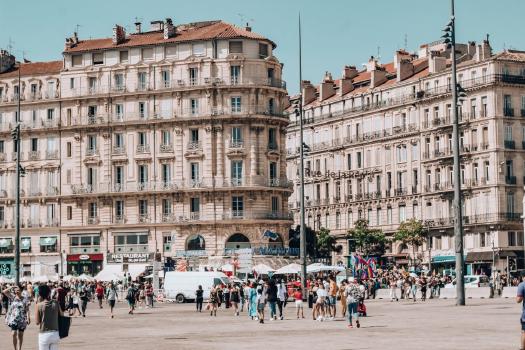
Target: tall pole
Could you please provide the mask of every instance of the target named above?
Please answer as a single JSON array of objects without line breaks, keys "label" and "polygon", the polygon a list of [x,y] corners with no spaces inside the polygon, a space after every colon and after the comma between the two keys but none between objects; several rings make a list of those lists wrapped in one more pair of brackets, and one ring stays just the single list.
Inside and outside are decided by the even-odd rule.
[{"label": "tall pole", "polygon": [[455,21],[454,0],[451,0],[451,56],[452,74],[451,79],[452,83],[453,123],[453,162],[454,184],[454,213],[455,219],[454,223],[456,266],[455,265],[456,277],[456,290],[457,294],[456,305],[461,306],[465,305],[464,272],[463,237],[462,208],[461,189],[460,158],[459,135],[458,100],[458,91],[456,75],[455,29]]},{"label": "tall pole", "polygon": [[301,273],[301,279],[304,298],[306,295],[306,290],[307,286],[306,281],[306,246],[305,223],[305,204],[304,200],[305,196],[304,189],[304,152],[303,129],[303,105],[302,82],[302,49],[301,26],[300,12],[299,15],[298,21],[299,37],[299,85],[300,93],[299,108],[300,112],[299,114],[300,136],[300,251]]},{"label": "tall pole", "polygon": [[15,139],[16,147],[16,200],[15,204],[16,208],[15,223],[15,257],[14,261],[15,267],[15,283],[17,286],[20,285],[20,174],[20,148],[21,144],[20,139],[20,116],[21,110],[20,106],[21,92],[21,63],[19,63],[18,70],[18,93],[16,127],[16,141]]}]

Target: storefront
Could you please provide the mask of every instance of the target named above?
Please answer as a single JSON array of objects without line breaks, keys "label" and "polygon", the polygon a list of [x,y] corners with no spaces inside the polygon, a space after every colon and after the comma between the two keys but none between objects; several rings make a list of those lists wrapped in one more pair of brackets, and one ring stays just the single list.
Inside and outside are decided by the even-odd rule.
[{"label": "storefront", "polygon": [[490,276],[492,272],[492,267],[493,263],[494,255],[492,251],[483,251],[479,252],[468,252],[465,259],[466,267],[466,275],[480,275],[484,274]]},{"label": "storefront", "polygon": [[455,269],[455,262],[456,260],[454,255],[440,255],[432,257],[432,271],[434,271],[440,274],[444,274],[449,275],[451,271]]},{"label": "storefront", "polygon": [[15,267],[13,258],[0,258],[0,277],[9,278],[13,278],[14,276],[15,271]]},{"label": "storefront", "polygon": [[103,265],[103,254],[71,254],[67,256],[67,274],[77,276],[83,274],[94,276],[99,273],[102,269]]}]

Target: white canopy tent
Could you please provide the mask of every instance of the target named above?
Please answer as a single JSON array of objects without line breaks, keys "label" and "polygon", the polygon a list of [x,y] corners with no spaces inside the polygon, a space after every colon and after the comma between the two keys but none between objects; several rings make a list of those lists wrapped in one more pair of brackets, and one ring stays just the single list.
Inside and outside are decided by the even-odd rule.
[{"label": "white canopy tent", "polygon": [[121,280],[123,275],[122,272],[122,267],[121,265],[117,265],[107,264],[94,278],[95,280],[104,282],[115,281]]},{"label": "white canopy tent", "polygon": [[228,272],[233,272],[234,268],[232,264],[226,263],[228,264],[222,265],[220,269],[223,271]]},{"label": "white canopy tent", "polygon": [[274,269],[269,266],[265,264],[258,264],[253,267],[253,271],[257,273],[258,274],[267,274],[276,270]]},{"label": "white canopy tent", "polygon": [[307,266],[307,273],[313,273],[325,271],[345,271],[345,268],[342,266],[329,265],[325,265],[321,263],[314,263]]},{"label": "white canopy tent", "polygon": [[292,264],[286,265],[284,266],[274,272],[274,274],[278,275],[279,274],[299,274],[301,270],[301,265],[300,265],[296,263],[290,263]]}]

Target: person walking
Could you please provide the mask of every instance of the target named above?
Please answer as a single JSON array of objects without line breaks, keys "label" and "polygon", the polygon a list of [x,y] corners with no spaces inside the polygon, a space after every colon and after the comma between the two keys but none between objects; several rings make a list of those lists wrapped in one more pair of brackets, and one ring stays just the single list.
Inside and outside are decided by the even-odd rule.
[{"label": "person walking", "polygon": [[102,303],[103,303],[104,292],[104,288],[101,283],[97,283],[95,291],[96,297],[98,301],[99,307],[101,310],[103,307]]},{"label": "person walking", "polygon": [[82,287],[81,285],[81,290],[79,294],[79,296],[81,304],[81,309],[82,317],[86,317],[86,312],[87,306],[89,299],[89,290],[87,285],[83,285]]},{"label": "person walking", "polygon": [[347,300],[348,324],[348,328],[353,328],[352,320],[355,316],[356,324],[357,328],[360,328],[358,308],[358,304],[361,297],[362,297],[360,289],[356,279],[352,277],[349,278],[349,283],[346,288],[345,292]]},{"label": "person walking", "polygon": [[135,309],[136,300],[137,298],[136,293],[137,295],[136,290],[133,285],[131,282],[127,290],[126,299],[128,303],[129,309],[128,314],[130,314],[132,315]]},{"label": "person walking", "polygon": [[327,297],[328,303],[328,308],[330,319],[333,320],[336,316],[336,302],[338,290],[334,275],[330,275],[329,278],[329,282],[328,299]]},{"label": "person walking", "polygon": [[218,293],[217,286],[213,286],[210,292],[210,298],[209,302],[211,306],[210,305],[211,311],[210,316],[217,316],[217,310],[219,301],[219,297]]},{"label": "person walking", "polygon": [[340,300],[341,306],[341,313],[343,318],[347,317],[346,316],[347,306],[346,293],[345,295],[346,287],[346,282],[347,281],[343,280],[338,290],[338,295]]},{"label": "person walking", "polygon": [[196,311],[198,312],[202,312],[203,298],[203,290],[202,285],[199,285],[198,288],[195,293],[196,295]]},{"label": "person walking", "polygon": [[39,350],[58,350],[58,343],[60,339],[58,329],[58,319],[62,312],[58,303],[56,300],[51,300],[51,289],[45,284],[39,285],[39,294],[42,301],[37,303],[35,317],[36,325],[39,326],[39,337],[38,335]]},{"label": "person walking", "polygon": [[321,321],[321,322],[325,320],[325,306],[327,294],[326,288],[325,290],[324,285],[321,281],[320,283],[318,283],[317,295],[317,299],[314,308],[314,312],[317,317],[315,318],[317,321]]},{"label": "person walking", "polygon": [[300,287],[297,287],[295,290],[294,295],[295,305],[296,309],[297,319],[299,319],[299,315],[301,315],[301,318],[304,319],[304,313],[303,300],[303,296],[302,291]]},{"label": "person walking", "polygon": [[257,306],[257,311],[259,322],[259,323],[263,324],[264,322],[264,314],[266,302],[267,295],[266,291],[263,290],[263,286],[259,286],[257,289],[257,300],[256,298]]},{"label": "person walking", "polygon": [[110,308],[110,312],[111,318],[114,318],[114,314],[113,312],[117,298],[117,291],[113,282],[110,282],[106,292],[106,297],[108,304]]},{"label": "person walking", "polygon": [[279,311],[279,319],[282,320],[284,319],[283,313],[283,309],[285,305],[287,297],[287,293],[285,284],[283,282],[281,278],[277,286],[277,304]]},{"label": "person walking", "polygon": [[398,297],[397,296],[397,283],[396,279],[392,277],[389,282],[391,303],[392,302],[395,301],[393,300],[399,301]]},{"label": "person walking", "polygon": [[274,279],[271,279],[268,284],[268,286],[266,296],[266,300],[268,301],[270,309],[270,320],[277,320],[276,304],[278,299],[277,296],[277,287]]},{"label": "person walking", "polygon": [[243,282],[239,289],[240,301],[240,312],[243,312],[244,310],[244,305],[246,301],[246,292],[245,294],[246,288],[246,284]]},{"label": "person walking", "polygon": [[22,298],[21,287],[13,286],[1,292],[10,300],[10,304],[6,312],[6,317],[5,321],[7,326],[12,330],[12,338],[14,350],[21,350],[23,342],[25,328],[30,324],[29,305],[29,300]]},{"label": "person walking", "polygon": [[231,288],[230,293],[230,299],[232,307],[234,310],[234,312],[235,316],[239,316],[239,305],[238,307],[240,300],[240,294],[238,286],[234,284]]},{"label": "person walking", "polygon": [[146,307],[153,308],[154,306],[154,292],[153,287],[151,283],[147,283],[145,287],[146,305]]},{"label": "person walking", "polygon": [[248,313],[252,320],[256,318],[258,313],[257,308],[257,292],[256,288],[255,283],[252,283],[250,288],[249,290]]}]

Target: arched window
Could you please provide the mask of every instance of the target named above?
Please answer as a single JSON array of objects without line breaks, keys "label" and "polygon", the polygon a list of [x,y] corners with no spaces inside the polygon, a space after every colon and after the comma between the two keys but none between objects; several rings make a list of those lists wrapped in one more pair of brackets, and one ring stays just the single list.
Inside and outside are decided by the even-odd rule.
[{"label": "arched window", "polygon": [[268,247],[271,248],[279,248],[283,247],[283,240],[280,234],[276,234],[278,235],[274,238],[276,239],[269,238],[268,243]]},{"label": "arched window", "polygon": [[234,249],[251,248],[251,244],[249,238],[244,235],[245,234],[238,233],[234,233],[236,234],[231,235],[226,242],[225,247],[227,249]]},{"label": "arched window", "polygon": [[200,235],[193,235],[187,239],[187,245],[186,249],[189,250],[205,250],[205,242],[204,238]]}]

